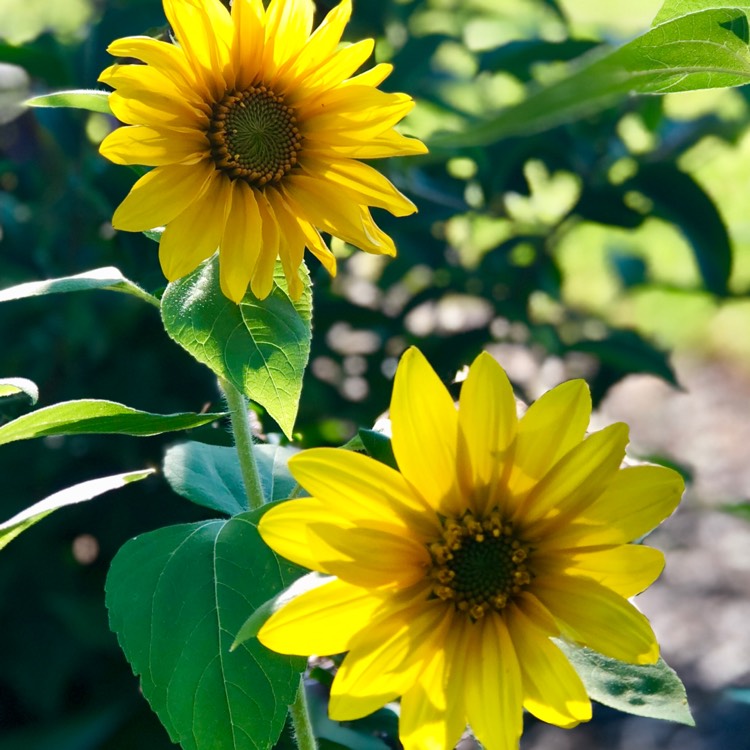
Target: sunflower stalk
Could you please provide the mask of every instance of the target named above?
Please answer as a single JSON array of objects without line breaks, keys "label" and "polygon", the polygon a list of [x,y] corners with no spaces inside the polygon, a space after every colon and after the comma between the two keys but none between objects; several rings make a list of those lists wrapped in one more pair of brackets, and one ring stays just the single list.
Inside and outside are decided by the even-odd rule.
[{"label": "sunflower stalk", "polygon": [[313,732],[305,690],[304,675],[301,675],[299,686],[294,702],[289,707],[289,713],[293,724],[295,741],[299,750],[317,750],[317,744]]},{"label": "sunflower stalk", "polygon": [[265,503],[265,499],[259,475],[253,447],[253,438],[248,413],[248,406],[246,398],[228,380],[220,379],[220,386],[224,394],[230,414],[233,433],[249,507],[252,510],[259,508]]}]

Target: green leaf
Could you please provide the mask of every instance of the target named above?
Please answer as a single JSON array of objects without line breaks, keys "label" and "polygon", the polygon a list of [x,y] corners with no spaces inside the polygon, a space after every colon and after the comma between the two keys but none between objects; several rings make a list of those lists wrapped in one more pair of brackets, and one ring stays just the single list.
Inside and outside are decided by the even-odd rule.
[{"label": "green leaf", "polygon": [[750,2],[741,0],[666,0],[654,20],[653,25],[655,26],[671,20],[698,12],[715,9],[724,9],[741,10],[746,12],[750,11]]},{"label": "green leaf", "polygon": [[[195,442],[185,442],[169,448],[166,453],[163,466],[164,476],[175,492],[197,504],[233,516],[249,510],[247,498],[236,449]],[[254,449],[256,461],[265,497],[271,501],[288,498],[298,485],[287,469],[287,461],[297,450],[287,447],[268,445],[255,445]]]},{"label": "green leaf", "polygon": [[165,415],[155,414],[134,409],[112,401],[88,399],[58,403],[21,416],[0,427],[0,445],[16,441],[53,435],[92,434],[124,434],[134,436],[149,436],[197,427],[223,417],[223,413],[180,413]]},{"label": "green leaf", "polygon": [[689,709],[685,688],[676,673],[661,658],[654,665],[642,665],[628,664],[602,655],[589,649],[576,646],[556,640],[557,645],[561,648],[573,665],[581,678],[590,697],[606,706],[635,715],[678,722],[692,727],[695,723]]},{"label": "green leaf", "polygon": [[394,469],[398,470],[398,466],[393,451],[390,437],[377,431],[360,428],[358,434],[366,451],[371,457],[384,464]]},{"label": "green leaf", "polygon": [[631,94],[657,94],[698,89],[737,86],[750,82],[750,50],[743,39],[742,25],[745,14],[732,2],[732,7],[706,10],[669,20],[616,50],[598,49],[582,57],[565,78],[532,92],[525,100],[487,121],[468,126],[460,133],[441,134],[429,144],[437,149],[486,145],[510,136],[542,131],[595,113]]},{"label": "green leaf", "polygon": [[162,298],[162,316],[165,328],[170,336],[198,360],[266,410],[279,425],[287,437],[291,436],[298,408],[304,372],[309,356],[311,336],[311,293],[309,279],[305,270],[305,290],[300,300],[294,303],[288,295],[281,265],[277,264],[274,289],[269,296],[261,302],[249,292],[239,306],[222,294],[219,284],[218,258],[214,256],[187,276],[169,284]]},{"label": "green leaf", "polygon": [[732,246],[727,230],[714,203],[692,177],[679,169],[673,164],[663,163],[642,165],[634,178],[626,183],[629,188],[642,192],[653,201],[654,208],[651,213],[673,223],[681,230],[692,247],[706,290],[720,296],[728,295],[728,285],[732,264]]},{"label": "green leaf", "polygon": [[0,380],[0,398],[24,394],[28,397],[33,405],[38,401],[39,393],[37,385],[30,380],[23,378],[4,378]]},{"label": "green leaf", "polygon": [[35,282],[30,282],[0,290],[0,302],[8,301],[48,294],[104,289],[128,293],[158,307],[160,306],[159,300],[148,293],[136,284],[124,277],[116,267],[105,267],[71,276]]},{"label": "green leaf", "polygon": [[67,107],[107,114],[112,114],[109,102],[109,92],[90,89],[62,91],[34,97],[26,101],[27,105],[34,107]]},{"label": "green leaf", "polygon": [[140,471],[136,471],[83,482],[56,493],[22,511],[4,523],[0,524],[0,549],[4,548],[8,543],[28,528],[59,508],[89,500],[111,490],[119,488],[129,483],[143,479],[154,473],[154,469],[145,469]]},{"label": "green leaf", "polygon": [[140,676],[143,693],[173,739],[185,750],[266,750],[274,745],[284,725],[288,705],[293,701],[306,660],[270,652],[255,639],[230,652],[231,641],[248,615],[300,575],[300,569],[275,555],[261,540],[256,526],[265,508],[223,520],[161,528],[125,543],[114,559],[107,579],[106,596],[111,626],[136,675]]},{"label": "green leaf", "polygon": [[750,502],[744,500],[744,502],[724,504],[720,506],[720,509],[725,512],[750,522]]}]

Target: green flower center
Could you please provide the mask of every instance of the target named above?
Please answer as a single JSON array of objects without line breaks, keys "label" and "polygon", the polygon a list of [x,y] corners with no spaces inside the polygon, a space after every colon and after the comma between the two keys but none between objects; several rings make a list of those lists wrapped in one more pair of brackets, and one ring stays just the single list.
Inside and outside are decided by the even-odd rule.
[{"label": "green flower center", "polygon": [[517,537],[512,523],[503,520],[495,509],[485,518],[478,518],[469,512],[457,519],[444,519],[441,537],[428,546],[432,560],[429,575],[433,582],[433,595],[454,604],[456,609],[477,620],[490,611],[500,611],[531,582],[531,574],[528,568],[529,548]]},{"label": "green flower center", "polygon": [[221,101],[214,105],[208,133],[212,156],[218,169],[224,172],[232,179],[243,179],[251,185],[260,188],[269,183],[277,183],[296,165],[301,147],[302,137],[297,127],[294,110],[285,103],[283,97],[277,95],[264,85],[257,85],[238,92],[234,91],[228,92]]}]

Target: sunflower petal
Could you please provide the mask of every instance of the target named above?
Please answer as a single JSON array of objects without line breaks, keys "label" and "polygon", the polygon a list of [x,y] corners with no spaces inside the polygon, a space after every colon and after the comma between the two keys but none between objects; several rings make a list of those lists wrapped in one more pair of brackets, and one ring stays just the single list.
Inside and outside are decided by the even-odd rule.
[{"label": "sunflower petal", "polygon": [[565,575],[534,579],[534,592],[553,615],[561,626],[563,635],[575,642],[588,647],[605,655],[628,663],[651,664],[657,661],[659,654],[658,644],[647,618],[625,599],[611,590],[591,580]]},{"label": "sunflower petal", "polygon": [[198,131],[176,133],[166,128],[155,128],[144,126],[127,126],[118,128],[106,136],[100,146],[100,153],[114,163],[131,165],[162,166],[172,164],[180,164],[191,165],[207,158],[209,154],[208,143],[204,135]]},{"label": "sunflower petal", "polygon": [[251,288],[254,295],[259,299],[265,299],[270,293],[273,287],[275,264],[278,256],[280,243],[280,234],[279,225],[269,201],[262,191],[254,191],[261,220],[262,238],[262,246],[251,282]]},{"label": "sunflower petal", "polygon": [[169,281],[173,281],[191,272],[204,260],[211,256],[217,249],[224,231],[226,214],[231,196],[231,182],[215,171],[205,191],[189,208],[167,224],[161,238],[159,245],[159,258],[164,275]]},{"label": "sunflower petal", "polygon": [[378,610],[383,604],[382,600],[367,589],[359,588],[338,580],[333,580],[292,600],[271,616],[258,633],[258,638],[264,646],[280,653],[306,655],[327,655],[341,653],[348,649],[353,638],[368,626]]},{"label": "sunflower petal", "polygon": [[463,503],[457,492],[456,466],[458,431],[458,415],[448,391],[419,350],[411,347],[402,357],[396,373],[391,401],[392,445],[400,471],[410,484],[432,508],[444,511],[461,509]]},{"label": "sunflower petal", "polygon": [[519,423],[514,459],[513,471],[509,479],[509,488],[514,495],[521,496],[530,490],[565,454],[582,441],[590,419],[591,401],[588,387],[584,381],[574,380],[562,384],[542,396],[530,407]]},{"label": "sunflower petal", "polygon": [[517,653],[522,675],[524,708],[541,720],[561,727],[570,728],[581,722],[590,720],[592,715],[591,703],[579,677],[564,655],[544,632],[540,631],[518,606],[511,605],[508,612],[508,628]]}]

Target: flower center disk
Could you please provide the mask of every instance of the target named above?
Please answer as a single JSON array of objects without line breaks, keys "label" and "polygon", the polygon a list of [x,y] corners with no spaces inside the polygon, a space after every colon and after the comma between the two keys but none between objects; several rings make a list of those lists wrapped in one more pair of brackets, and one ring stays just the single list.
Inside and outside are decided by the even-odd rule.
[{"label": "flower center disk", "polygon": [[429,575],[433,582],[433,594],[443,600],[453,602],[457,610],[468,614],[475,621],[491,611],[501,611],[532,580],[527,564],[530,549],[516,536],[512,523],[502,520],[498,512],[493,511],[485,519],[478,519],[468,512],[458,519],[445,519],[441,538],[428,546],[433,562]]},{"label": "flower center disk", "polygon": [[229,91],[221,101],[215,104],[208,132],[212,155],[217,169],[226,173],[231,179],[242,179],[252,186],[260,188],[270,183],[277,183],[296,165],[302,142],[302,137],[297,127],[294,110],[285,104],[283,97],[277,95],[264,85],[257,85],[238,92]]}]

